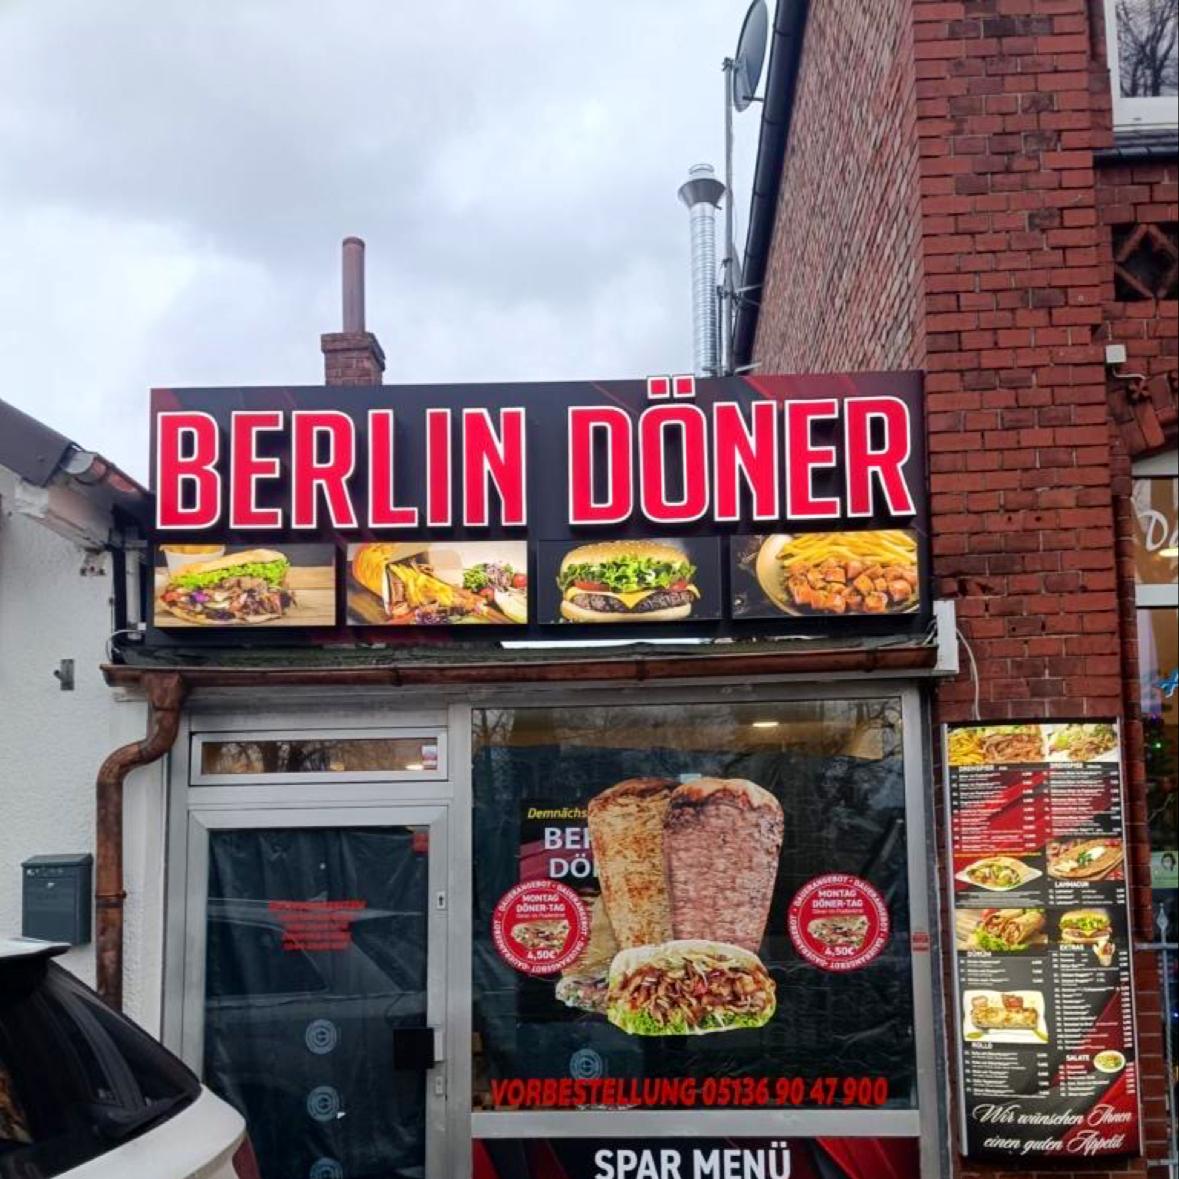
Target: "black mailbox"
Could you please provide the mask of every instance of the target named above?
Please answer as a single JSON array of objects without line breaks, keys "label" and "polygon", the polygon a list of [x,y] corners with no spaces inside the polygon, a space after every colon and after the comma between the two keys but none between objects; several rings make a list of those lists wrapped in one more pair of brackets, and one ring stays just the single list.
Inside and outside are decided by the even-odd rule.
[{"label": "black mailbox", "polygon": [[90,854],[37,855],[23,862],[22,932],[24,936],[77,945],[89,943],[91,939],[92,869],[93,858]]}]

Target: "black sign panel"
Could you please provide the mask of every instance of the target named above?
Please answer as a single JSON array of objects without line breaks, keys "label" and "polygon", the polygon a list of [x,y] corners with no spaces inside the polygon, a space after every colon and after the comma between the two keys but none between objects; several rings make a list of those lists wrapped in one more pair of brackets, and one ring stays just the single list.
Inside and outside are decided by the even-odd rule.
[{"label": "black sign panel", "polygon": [[839,627],[906,630],[924,622],[927,504],[919,375],[905,373],[514,385],[154,390],[151,465],[156,504],[156,626],[185,629],[184,641],[282,627],[324,627],[323,545],[331,545],[335,626],[464,626],[463,638],[549,633],[558,625],[575,638],[605,623],[634,637],[675,629],[701,635]]}]

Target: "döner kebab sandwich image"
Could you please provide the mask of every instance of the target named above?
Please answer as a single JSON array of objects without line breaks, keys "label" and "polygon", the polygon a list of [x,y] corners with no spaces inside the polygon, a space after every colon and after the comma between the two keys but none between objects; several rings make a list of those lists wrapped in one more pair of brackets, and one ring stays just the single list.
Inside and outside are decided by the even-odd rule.
[{"label": "d\u00f6ner kebab sandwich image", "polygon": [[851,947],[858,949],[864,945],[869,929],[869,920],[864,914],[832,914],[809,922],[807,926],[808,934],[822,944],[831,947]]},{"label": "d\u00f6ner kebab sandwich image", "polygon": [[588,942],[582,954],[568,966],[556,985],[556,998],[567,1006],[604,1015],[606,1009],[609,967],[619,948],[602,898],[599,894],[593,899],[590,909],[590,934]]},{"label": "d\u00f6ner kebab sandwich image", "polygon": [[284,553],[267,549],[252,549],[206,561],[185,564],[171,576],[159,598],[159,606],[178,617],[193,624],[219,626],[241,624],[254,625],[281,618],[294,603],[295,595],[285,584],[290,565]]},{"label": "d\u00f6ner kebab sandwich image", "polygon": [[683,550],[676,545],[656,540],[637,539],[608,541],[584,545],[566,552],[556,577],[562,594],[560,613],[568,621],[585,623],[634,621],[661,622],[687,618],[700,592],[692,582],[696,571]]},{"label": "d\u00f6ner kebab sandwich image", "polygon": [[741,947],[702,939],[686,939],[622,950],[610,966],[607,1012],[608,1020],[629,1034],[650,1036],[691,1035],[764,1026],[776,1009],[775,984],[757,956]]},{"label": "d\u00f6ner kebab sandwich image", "polygon": [[522,948],[529,950],[541,949],[559,951],[564,947],[570,929],[569,922],[563,919],[538,919],[518,923],[512,927],[511,936]]}]

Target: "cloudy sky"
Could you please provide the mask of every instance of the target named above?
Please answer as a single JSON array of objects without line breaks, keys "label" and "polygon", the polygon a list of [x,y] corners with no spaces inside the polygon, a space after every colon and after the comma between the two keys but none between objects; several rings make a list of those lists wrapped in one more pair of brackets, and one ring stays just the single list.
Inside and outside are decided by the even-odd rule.
[{"label": "cloudy sky", "polygon": [[[322,382],[319,333],[339,328],[339,241],[352,232],[368,242],[368,322],[387,352],[386,382],[618,378],[691,367],[686,214],[674,193],[694,161],[722,162],[721,58],[732,51],[747,0],[433,0],[425,5],[401,0],[0,0],[0,395],[143,478],[147,465],[147,390],[152,386]],[[738,242],[742,240],[760,108],[738,117]]]}]

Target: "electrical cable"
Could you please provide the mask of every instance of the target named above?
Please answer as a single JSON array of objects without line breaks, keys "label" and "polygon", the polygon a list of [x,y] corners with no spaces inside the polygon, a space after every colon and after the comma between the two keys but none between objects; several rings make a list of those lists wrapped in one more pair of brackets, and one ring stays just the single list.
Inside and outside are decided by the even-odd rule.
[{"label": "electrical cable", "polygon": [[956,628],[957,636],[966,650],[970,666],[973,689],[973,718],[976,722],[981,721],[980,704],[980,683],[976,660],[971,646],[960,628]]}]

